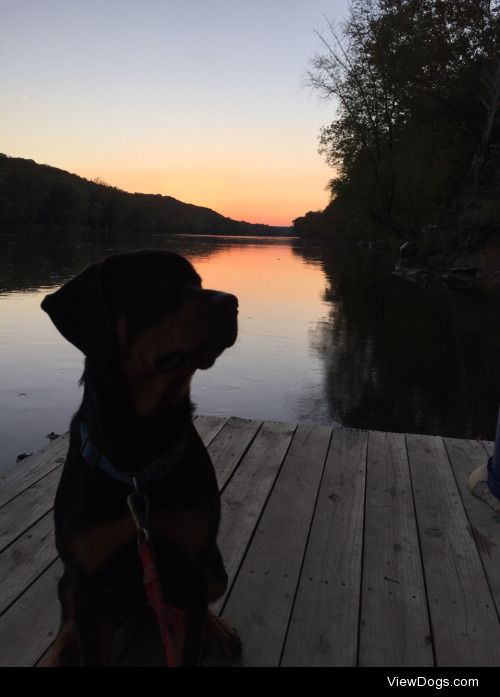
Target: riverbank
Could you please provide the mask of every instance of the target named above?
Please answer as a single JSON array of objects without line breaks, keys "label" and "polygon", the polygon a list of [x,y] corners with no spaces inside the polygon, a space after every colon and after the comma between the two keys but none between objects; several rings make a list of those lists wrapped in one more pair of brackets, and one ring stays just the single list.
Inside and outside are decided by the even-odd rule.
[{"label": "riverbank", "polygon": [[432,253],[420,250],[406,253],[403,248],[400,258],[396,264],[394,275],[405,280],[415,282],[427,287],[431,285],[442,286],[452,290],[463,292],[482,292],[500,294],[500,235],[487,241],[481,248],[471,251],[460,250]]}]

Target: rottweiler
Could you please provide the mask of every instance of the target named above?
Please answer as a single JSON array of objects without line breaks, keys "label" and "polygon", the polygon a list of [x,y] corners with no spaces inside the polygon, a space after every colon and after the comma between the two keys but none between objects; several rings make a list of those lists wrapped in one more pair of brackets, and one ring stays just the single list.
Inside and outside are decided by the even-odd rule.
[{"label": "rottweiler", "polygon": [[95,263],[43,300],[42,306],[60,333],[85,354],[82,403],[71,420],[69,449],[55,499],[54,511],[56,546],[65,569],[57,587],[61,608],[61,627],[46,664],[51,665],[112,665],[114,631],[147,604],[142,567],[137,548],[137,527],[127,502],[130,494],[140,492],[149,510],[147,529],[165,602],[183,613],[172,638],[176,665],[197,666],[207,634],[230,654],[242,651],[237,633],[209,612],[208,604],[221,596],[227,588],[227,577],[216,541],[220,516],[219,492],[212,462],[192,422],[193,406],[190,397],[190,382],[196,369],[208,370],[223,351],[237,341],[238,298],[229,293],[203,289],[201,279],[189,261],[176,253],[160,250],[144,250],[114,255]]}]

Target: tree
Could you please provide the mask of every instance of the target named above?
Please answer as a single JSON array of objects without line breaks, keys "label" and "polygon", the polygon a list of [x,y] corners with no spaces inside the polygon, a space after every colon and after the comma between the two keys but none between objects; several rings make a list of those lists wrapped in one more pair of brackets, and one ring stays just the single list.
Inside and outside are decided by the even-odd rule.
[{"label": "tree", "polygon": [[406,216],[417,226],[430,222],[472,177],[477,184],[484,175],[498,139],[498,108],[500,97],[500,5],[487,0],[354,0],[346,23],[338,28],[328,21],[326,33],[318,34],[324,51],[313,58],[309,78],[310,84],[325,97],[336,99],[336,117],[320,134],[320,151],[338,171],[331,184],[333,197],[346,197],[350,189],[358,189],[359,177],[371,194],[365,197],[371,216],[389,223]]}]

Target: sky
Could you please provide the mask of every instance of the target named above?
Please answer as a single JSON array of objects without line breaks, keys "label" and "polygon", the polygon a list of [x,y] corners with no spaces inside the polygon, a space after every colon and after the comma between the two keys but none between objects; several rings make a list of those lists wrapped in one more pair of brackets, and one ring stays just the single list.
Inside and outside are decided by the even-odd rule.
[{"label": "sky", "polygon": [[169,195],[186,202],[208,207],[235,219],[284,226],[307,211],[323,209],[328,202],[327,184],[333,173],[317,152],[319,129],[334,120],[335,104],[326,102],[305,83],[310,60],[322,47],[315,31],[326,29],[326,18],[340,22],[345,15],[349,0],[93,0],[0,0],[0,152],[61,168],[92,180],[97,178],[127,191]]}]

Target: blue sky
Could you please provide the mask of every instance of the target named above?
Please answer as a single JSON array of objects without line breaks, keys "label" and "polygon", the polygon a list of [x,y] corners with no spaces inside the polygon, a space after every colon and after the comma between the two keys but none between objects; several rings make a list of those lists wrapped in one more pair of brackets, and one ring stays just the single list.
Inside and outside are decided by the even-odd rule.
[{"label": "blue sky", "polygon": [[313,30],[325,28],[324,16],[340,21],[346,12],[347,0],[255,0],[251,3],[223,0],[0,0],[0,151],[57,166],[90,178],[98,177],[125,190],[169,194],[186,201],[206,205],[232,217],[286,224],[307,210],[323,207],[327,201],[325,187],[332,173],[317,153],[318,128],[332,120],[335,106],[323,103],[304,82],[309,60],[322,47]]}]

